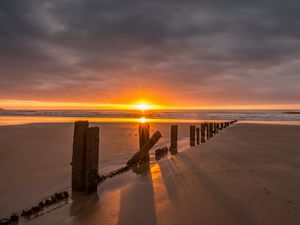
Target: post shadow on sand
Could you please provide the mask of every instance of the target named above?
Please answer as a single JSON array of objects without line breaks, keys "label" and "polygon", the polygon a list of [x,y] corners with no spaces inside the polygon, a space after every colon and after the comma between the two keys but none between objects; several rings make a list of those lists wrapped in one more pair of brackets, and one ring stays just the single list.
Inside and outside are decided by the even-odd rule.
[{"label": "post shadow on sand", "polygon": [[157,221],[156,214],[154,194],[151,172],[150,171],[150,163],[143,163],[136,167],[131,169],[140,176],[137,179],[129,185],[123,188],[121,192],[120,205],[120,210],[118,222],[118,225],[138,224],[149,225],[157,225]]},{"label": "post shadow on sand", "polygon": [[238,202],[237,202],[224,190],[212,179],[200,169],[199,168],[190,157],[183,153],[177,158],[179,159],[186,164],[186,165],[191,171],[194,175],[199,181],[208,191],[231,217],[237,224],[250,225],[258,225],[258,224],[253,217],[246,212]]},{"label": "post shadow on sand", "polygon": [[176,175],[177,171],[177,169],[172,160],[172,159],[169,160],[163,160],[158,163],[163,180],[165,186],[170,200],[173,202],[175,202],[177,198],[178,200],[178,195],[179,189],[184,188],[186,183],[184,178],[182,175],[178,174]]}]

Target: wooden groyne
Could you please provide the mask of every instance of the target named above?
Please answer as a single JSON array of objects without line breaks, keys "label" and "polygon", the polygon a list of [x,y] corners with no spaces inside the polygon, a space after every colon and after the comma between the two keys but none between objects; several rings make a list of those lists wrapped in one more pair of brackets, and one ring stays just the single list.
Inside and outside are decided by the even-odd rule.
[{"label": "wooden groyne", "polygon": [[[138,167],[141,165],[150,161],[149,152],[155,145],[159,141],[162,136],[160,132],[156,130],[150,138],[150,123],[141,123],[139,126],[139,150],[127,161],[126,165],[105,175],[98,175],[99,141],[99,128],[95,127],[89,127],[88,121],[76,121],[74,127],[74,132],[72,164],[72,191],[76,191],[89,193],[97,191],[97,184],[103,182],[103,181],[116,175],[127,171],[131,168]],[[193,147],[205,143],[215,135],[221,132],[225,128],[236,122],[236,120],[230,121],[218,123],[214,122],[196,124],[190,125],[190,146]],[[155,156],[158,160],[169,152],[175,156],[178,152],[178,125],[171,125],[170,136],[170,146],[165,146],[155,150]]]},{"label": "wooden groyne", "polygon": [[[131,169],[138,173],[144,169],[149,169],[149,160],[150,162],[149,152],[162,137],[161,133],[157,130],[150,136],[150,124],[146,123],[139,125],[139,149],[128,161],[125,165],[106,174],[99,175],[99,133],[100,131],[98,127],[90,127],[88,121],[76,121],[74,125],[72,163],[72,176],[71,178],[72,184],[71,188],[72,192],[81,192],[85,194],[88,194],[97,192],[97,186],[102,182],[117,175],[128,171]],[[66,204],[68,204],[68,200],[70,195],[68,191],[64,190],[56,193],[39,202],[31,207],[12,214],[11,216],[0,220],[0,225],[4,225],[18,222],[20,218],[28,219],[35,218],[53,210]],[[222,132],[222,130],[237,122],[237,120],[218,123],[214,122],[196,124],[190,125],[190,146],[193,147],[199,145],[204,144],[216,135]],[[171,125],[170,134],[170,146],[165,146],[155,150],[155,158],[158,160],[168,154],[169,151],[172,155],[178,154],[178,125]]]}]

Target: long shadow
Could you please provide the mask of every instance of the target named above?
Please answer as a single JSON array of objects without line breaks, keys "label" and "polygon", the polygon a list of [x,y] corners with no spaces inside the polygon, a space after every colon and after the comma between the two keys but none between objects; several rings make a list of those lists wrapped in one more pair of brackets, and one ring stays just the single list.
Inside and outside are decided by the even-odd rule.
[{"label": "long shadow", "polygon": [[212,179],[206,174],[202,171],[199,168],[190,157],[189,157],[185,154],[181,154],[178,158],[182,159],[182,160],[200,182],[211,194],[224,209],[231,217],[237,224],[248,225],[255,225],[259,224],[255,221],[256,220],[250,216],[241,206]]},{"label": "long shadow", "polygon": [[121,192],[120,205],[120,210],[118,222],[118,225],[142,224],[145,225],[157,225],[157,221],[155,207],[154,191],[153,188],[151,172],[149,171],[144,171],[140,173],[137,171],[139,174],[136,180],[127,186],[123,188]]},{"label": "long shadow", "polygon": [[182,188],[183,189],[185,185],[184,177],[182,175],[178,174],[176,174],[178,170],[171,159],[169,160],[164,160],[158,163],[162,176],[169,198],[172,202],[176,201],[176,199],[178,199],[179,190]]}]

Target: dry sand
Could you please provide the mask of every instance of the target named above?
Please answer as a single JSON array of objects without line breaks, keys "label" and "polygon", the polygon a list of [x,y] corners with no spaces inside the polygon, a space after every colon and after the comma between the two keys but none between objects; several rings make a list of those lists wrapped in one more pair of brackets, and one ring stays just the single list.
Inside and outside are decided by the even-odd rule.
[{"label": "dry sand", "polygon": [[[209,142],[181,152],[176,156],[166,158],[152,165],[150,172],[139,175],[130,172],[111,179],[99,186],[97,195],[88,196],[74,195],[70,203],[47,214],[25,222],[29,224],[39,224],[122,225],[187,225],[191,224],[220,225],[258,225],[299,225],[300,218],[300,126],[244,124],[237,124],[212,138]],[[12,169],[9,163],[5,159],[7,152],[1,151],[1,169]],[[12,182],[11,189],[17,192],[23,187],[14,187]],[[68,133],[60,138],[70,138]],[[44,157],[52,157],[47,153]],[[60,160],[68,161],[67,157]],[[1,211],[6,208],[1,205]],[[16,139],[10,142],[17,143]],[[28,176],[30,180],[30,172],[28,172]]]}]

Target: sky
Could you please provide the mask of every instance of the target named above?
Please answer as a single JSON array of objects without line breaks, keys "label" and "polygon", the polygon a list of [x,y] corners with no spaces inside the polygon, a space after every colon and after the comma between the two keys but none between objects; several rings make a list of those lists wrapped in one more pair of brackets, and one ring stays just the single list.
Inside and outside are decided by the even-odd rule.
[{"label": "sky", "polygon": [[121,108],[129,104],[135,104],[143,102],[163,107],[192,108],[300,108],[300,1],[296,0],[225,0],[146,0],[54,0],[50,1],[36,0],[2,0],[0,6],[0,108]]}]

